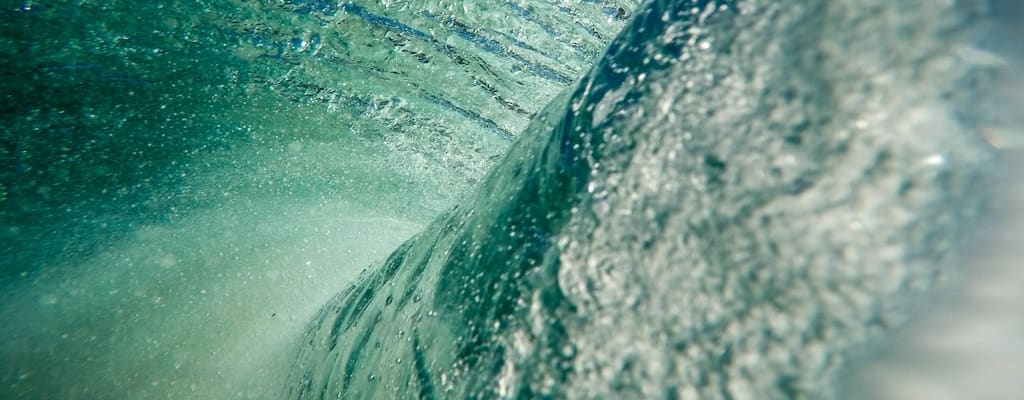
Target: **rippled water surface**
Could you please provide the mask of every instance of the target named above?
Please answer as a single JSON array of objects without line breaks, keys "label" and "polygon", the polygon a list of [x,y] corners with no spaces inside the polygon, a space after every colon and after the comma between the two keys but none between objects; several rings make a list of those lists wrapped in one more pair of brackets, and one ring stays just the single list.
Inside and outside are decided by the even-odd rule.
[{"label": "rippled water surface", "polygon": [[[402,1],[236,0],[143,2],[7,1],[0,10],[3,131],[0,135],[0,367],[0,398],[271,398],[662,398],[695,399],[878,398],[1011,398],[1005,389],[1021,366],[1001,356],[1022,348],[1005,344],[1023,323],[1007,316],[1020,308],[1010,266],[1016,221],[990,229],[984,216],[1019,216],[999,187],[1012,187],[1021,140],[1020,89],[1019,7],[1008,1],[715,1],[563,0]],[[956,320],[991,329],[947,336],[974,341],[961,356],[921,362],[956,347],[916,339],[950,328],[934,316],[900,329],[926,313],[933,299]],[[1008,371],[982,386],[957,367],[962,359]]]}]

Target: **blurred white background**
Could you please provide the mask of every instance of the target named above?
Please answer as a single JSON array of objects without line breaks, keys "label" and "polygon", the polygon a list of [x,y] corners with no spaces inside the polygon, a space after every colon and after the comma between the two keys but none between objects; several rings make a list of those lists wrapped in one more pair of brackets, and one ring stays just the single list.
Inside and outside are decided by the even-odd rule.
[{"label": "blurred white background", "polygon": [[970,250],[960,264],[959,275],[952,278],[945,292],[925,306],[922,315],[866,359],[844,383],[845,397],[853,399],[906,400],[1007,400],[1024,399],[1024,0],[991,0],[990,15],[977,46],[958,49],[957,53],[966,61],[979,65],[993,80],[986,97],[969,111],[982,121],[980,131],[997,151],[1004,169],[996,184],[1000,192],[991,217],[977,237],[970,240]]}]

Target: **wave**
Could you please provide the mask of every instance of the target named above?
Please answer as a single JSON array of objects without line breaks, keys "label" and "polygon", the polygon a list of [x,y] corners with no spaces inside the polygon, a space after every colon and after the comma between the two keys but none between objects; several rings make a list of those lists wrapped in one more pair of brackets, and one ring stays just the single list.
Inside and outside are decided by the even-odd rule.
[{"label": "wave", "polygon": [[946,2],[851,0],[784,3],[761,1],[651,1],[643,5],[589,73],[540,113],[468,201],[444,214],[325,306],[307,332],[284,394],[289,398],[683,398],[687,399],[820,398],[835,396],[835,382],[850,353],[904,321],[917,295],[940,282],[985,203],[992,162],[990,147],[955,111],[958,104],[972,99],[972,66],[953,53],[974,13],[967,7]]}]

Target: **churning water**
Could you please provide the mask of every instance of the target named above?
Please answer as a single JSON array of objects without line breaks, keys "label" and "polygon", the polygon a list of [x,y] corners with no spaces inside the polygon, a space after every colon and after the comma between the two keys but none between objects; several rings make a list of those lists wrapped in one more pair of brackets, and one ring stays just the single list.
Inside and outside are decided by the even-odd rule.
[{"label": "churning water", "polygon": [[[981,310],[1013,314],[1024,303],[1015,292],[1013,267],[966,269],[975,262],[998,265],[999,244],[1018,223],[978,232],[985,215],[1019,216],[997,187],[1016,183],[1010,164],[1019,145],[1019,79],[1010,23],[1020,8],[1008,2],[925,0],[760,1],[630,0],[335,1],[305,0],[132,2],[10,1],[3,11],[4,122],[0,198],[0,398],[294,398],[643,398],[712,399],[1009,397],[1008,384],[1022,367],[998,355],[971,359],[1007,372],[982,385],[956,384],[961,358],[938,358],[938,373],[916,373],[936,347],[907,345],[950,327],[933,318],[899,330],[934,298],[958,320],[981,326],[1001,317],[970,319]],[[968,335],[968,353],[1021,352],[998,335]],[[1000,305],[956,297],[980,291]],[[1004,333],[1024,326],[1013,320],[994,329]]]}]

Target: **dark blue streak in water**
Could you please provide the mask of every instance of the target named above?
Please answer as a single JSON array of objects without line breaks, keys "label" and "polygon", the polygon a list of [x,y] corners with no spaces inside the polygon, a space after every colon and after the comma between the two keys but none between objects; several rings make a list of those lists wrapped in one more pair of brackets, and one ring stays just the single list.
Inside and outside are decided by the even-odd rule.
[{"label": "dark blue streak in water", "polygon": [[486,52],[500,56],[512,58],[527,68],[525,69],[533,72],[536,76],[565,85],[571,84],[572,79],[543,65],[534,62],[527,59],[520,55],[510,51],[497,41],[471,31],[463,24],[453,19],[446,21],[441,21],[434,15],[425,13],[423,14],[429,18],[446,26],[453,32],[461,38],[476,45]]},{"label": "dark blue streak in water", "polygon": [[537,18],[527,9],[514,2],[506,2],[507,7],[514,11],[525,20],[530,22],[536,25],[546,32],[550,36],[556,38],[561,38],[559,34],[554,29]]},{"label": "dark blue streak in water", "polygon": [[366,22],[372,25],[380,26],[392,29],[404,34],[412,36],[425,41],[440,43],[429,34],[402,23],[392,18],[386,17],[371,13],[361,6],[351,3],[342,3],[341,10],[362,19]]},{"label": "dark blue streak in water", "polygon": [[434,95],[429,94],[425,96],[432,102],[466,117],[485,128],[493,132],[502,139],[509,142],[513,141],[515,137],[513,133],[499,126],[495,122],[476,113],[465,109],[456,105],[444,98]]},{"label": "dark blue streak in water", "polygon": [[506,33],[502,32],[495,32],[508,40],[514,45],[519,48],[531,51],[537,52],[538,50],[532,46]]},{"label": "dark blue streak in water", "polygon": [[[571,84],[572,79],[547,67],[528,60],[520,55],[510,52],[498,42],[470,31],[463,25],[455,21],[451,21],[446,24],[456,35],[476,45],[488,53],[512,58],[524,65],[526,69],[532,72],[538,77],[565,85]],[[405,24],[395,19],[375,14],[354,3],[342,3],[341,10],[357,17],[372,25],[392,29],[400,33],[431,43],[442,53],[451,54],[452,51],[450,47],[427,33]],[[427,17],[439,22],[435,15],[423,14]]]},{"label": "dark blue streak in water", "polygon": [[[527,9],[514,2],[506,2],[507,7],[516,12],[518,16],[522,17],[525,20],[532,23],[540,28],[551,37],[558,39],[564,42],[562,35],[549,25],[535,16]],[[583,51],[579,48],[575,46],[568,46],[579,56],[587,58],[586,57]]]},{"label": "dark blue streak in water", "polygon": [[451,19],[447,25],[461,38],[475,44],[487,52],[493,54],[508,56],[510,55],[498,41],[488,38],[470,31],[461,23],[453,19]]},{"label": "dark blue streak in water", "polygon": [[[375,14],[354,3],[346,2],[337,7],[341,11],[357,17],[370,25],[385,28],[430,43],[441,53],[454,58],[460,58],[456,53],[456,49],[438,40],[429,34],[392,18]],[[569,78],[543,66],[537,65],[514,53],[509,52],[498,42],[470,32],[461,23],[453,22],[446,25],[457,35],[490,53],[513,58],[525,65],[539,77],[567,85],[572,82]],[[427,94],[426,98],[435,104],[465,117],[496,135],[504,141],[511,142],[515,135],[491,120],[441,97]],[[275,58],[280,59],[287,47],[300,52],[304,43],[301,38],[294,38],[285,43],[276,42],[264,35],[254,34],[248,39],[253,45],[264,46],[278,49],[278,54]],[[308,14],[315,11],[328,15],[333,15],[337,9],[321,1],[299,1],[293,0],[288,3],[300,7],[293,12]],[[322,41],[318,33],[310,37],[309,47],[316,47]],[[436,17],[427,14],[427,17],[437,21]],[[529,47],[524,42],[522,46]]]}]

